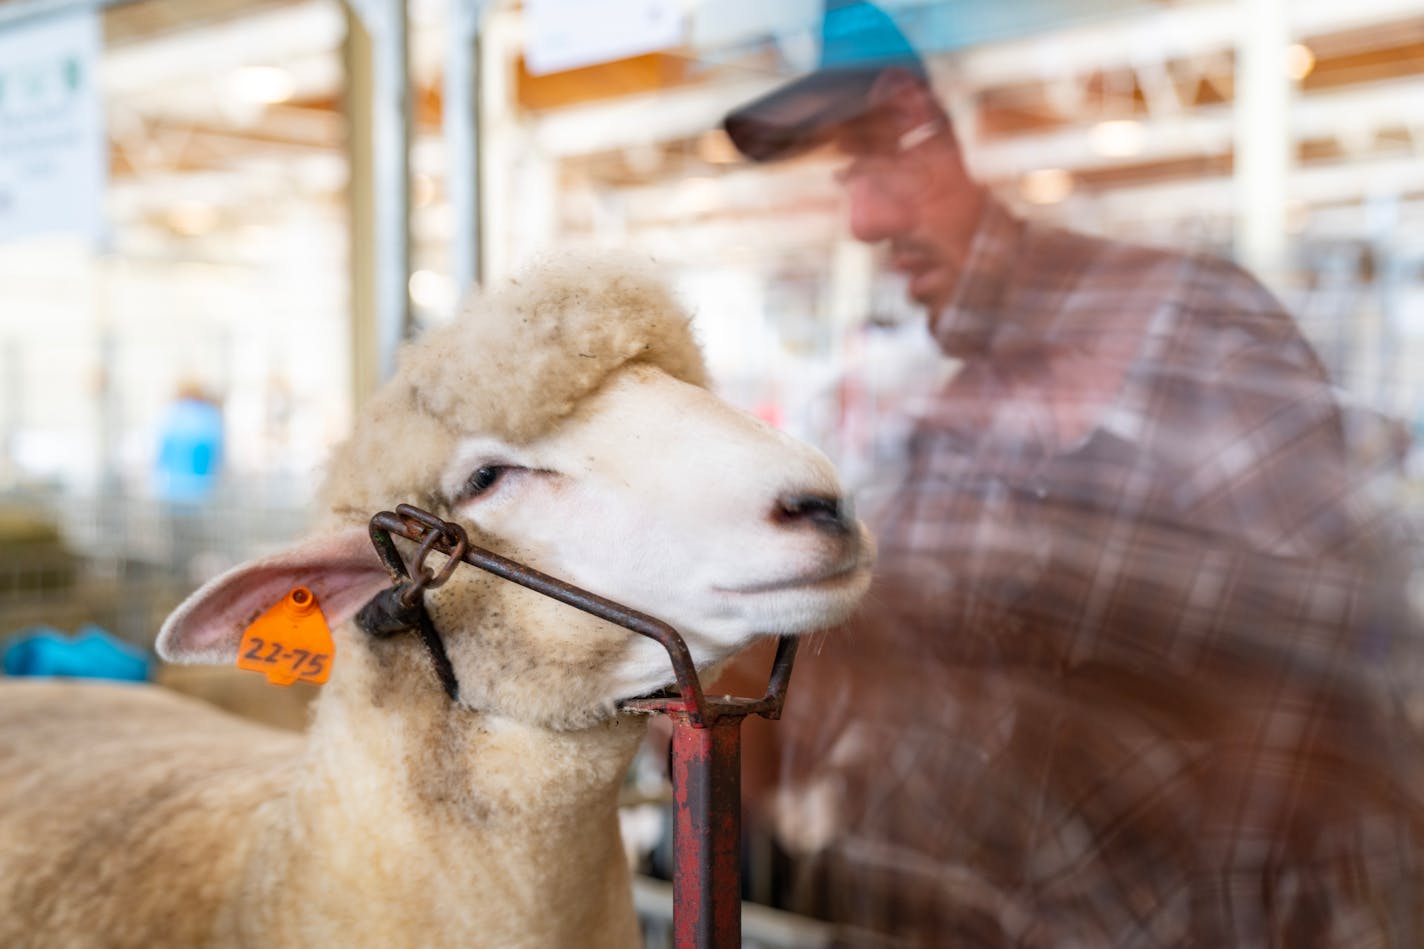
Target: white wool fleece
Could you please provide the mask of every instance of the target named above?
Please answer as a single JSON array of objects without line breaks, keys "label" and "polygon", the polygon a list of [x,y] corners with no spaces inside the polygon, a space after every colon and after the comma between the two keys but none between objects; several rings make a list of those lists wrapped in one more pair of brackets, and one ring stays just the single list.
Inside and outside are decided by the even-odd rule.
[{"label": "white wool fleece", "polygon": [[321,497],[342,520],[365,519],[373,512],[406,500],[435,510],[441,506],[434,492],[412,498],[411,485],[436,486],[459,438],[475,433],[497,437],[511,444],[526,443],[546,433],[619,368],[632,363],[650,364],[683,381],[706,387],[707,375],[701,351],[692,333],[689,316],[657,274],[653,260],[627,260],[606,254],[566,255],[539,262],[499,288],[475,295],[454,322],[430,331],[401,350],[396,375],[361,411],[351,438],[334,452]]}]

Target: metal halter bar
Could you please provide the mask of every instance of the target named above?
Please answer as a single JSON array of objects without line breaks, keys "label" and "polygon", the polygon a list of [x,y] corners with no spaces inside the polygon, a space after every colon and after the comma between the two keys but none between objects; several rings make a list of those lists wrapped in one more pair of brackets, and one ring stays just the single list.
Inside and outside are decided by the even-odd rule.
[{"label": "metal halter bar", "polygon": [[[446,692],[453,698],[459,693],[454,673],[440,637],[426,615],[422,594],[446,582],[460,562],[474,566],[658,642],[668,652],[678,693],[625,700],[620,707],[630,712],[684,712],[697,728],[731,717],[739,719],[753,713],[769,719],[779,718],[796,651],[797,639],[781,637],[766,694],[759,699],[727,696],[712,702],[706,697],[689,650],[680,634],[669,624],[471,544],[461,526],[404,503],[393,512],[382,511],[371,518],[370,533],[374,547],[393,577],[393,586],[374,597],[359,612],[356,622],[370,633],[382,637],[413,630],[421,633]],[[419,544],[409,570],[392,537],[398,536]],[[449,558],[438,573],[425,565],[432,549]]]}]

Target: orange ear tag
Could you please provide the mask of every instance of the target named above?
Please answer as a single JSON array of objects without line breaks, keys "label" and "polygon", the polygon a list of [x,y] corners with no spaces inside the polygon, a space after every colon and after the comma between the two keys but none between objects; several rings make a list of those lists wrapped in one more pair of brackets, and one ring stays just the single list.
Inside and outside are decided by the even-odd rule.
[{"label": "orange ear tag", "polygon": [[313,593],[306,587],[297,587],[248,626],[240,643],[237,661],[238,668],[265,673],[270,683],[287,686],[299,679],[316,683],[327,682],[334,653],[334,645],[328,625]]}]

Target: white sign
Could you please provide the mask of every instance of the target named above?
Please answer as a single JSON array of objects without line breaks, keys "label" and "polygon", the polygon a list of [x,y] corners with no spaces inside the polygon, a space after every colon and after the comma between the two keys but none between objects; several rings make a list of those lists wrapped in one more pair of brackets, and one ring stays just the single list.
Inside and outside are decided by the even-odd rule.
[{"label": "white sign", "polygon": [[531,75],[542,75],[625,58],[676,46],[682,42],[684,27],[683,4],[678,0],[525,0],[526,66]]},{"label": "white sign", "polygon": [[[692,15],[691,44],[697,50],[717,51],[771,36],[783,41],[793,37],[812,39],[818,44],[824,3],[820,0],[717,0],[698,4]],[[808,70],[814,67],[814,53],[810,63],[804,66]]]},{"label": "white sign", "polygon": [[107,157],[97,73],[101,44],[99,14],[91,8],[72,12],[0,25],[0,242],[43,233],[66,232],[99,236]]}]

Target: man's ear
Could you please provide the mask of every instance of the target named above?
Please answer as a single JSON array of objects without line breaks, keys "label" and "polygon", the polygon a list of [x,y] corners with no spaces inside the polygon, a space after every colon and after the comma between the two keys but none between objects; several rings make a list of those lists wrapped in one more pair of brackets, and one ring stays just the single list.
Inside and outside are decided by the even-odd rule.
[{"label": "man's ear", "polygon": [[334,626],[350,618],[372,597],[393,582],[373,548],[366,527],[354,527],[307,541],[270,557],[243,564],[214,579],[189,596],[165,622],[157,638],[157,651],[164,660],[177,663],[229,664],[235,661],[244,630],[259,616],[283,598],[293,587],[304,586],[313,592],[328,623]]}]

